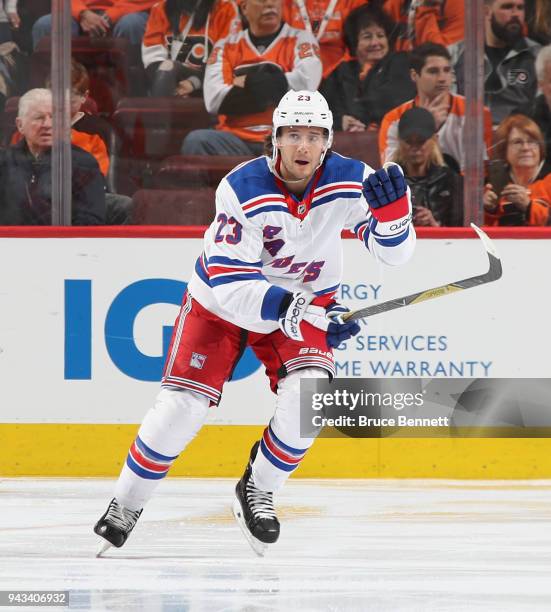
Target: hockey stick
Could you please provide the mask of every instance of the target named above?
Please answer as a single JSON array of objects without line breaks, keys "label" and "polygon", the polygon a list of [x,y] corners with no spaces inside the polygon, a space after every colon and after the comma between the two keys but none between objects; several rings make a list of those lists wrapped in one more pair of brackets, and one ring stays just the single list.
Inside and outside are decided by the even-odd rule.
[{"label": "hockey stick", "polygon": [[489,261],[489,270],[483,274],[475,276],[399,298],[394,299],[344,314],[342,318],[345,320],[352,321],[365,318],[399,308],[436,298],[498,280],[502,275],[502,267],[500,258],[492,242],[485,232],[475,225],[471,223],[471,227],[475,230],[484,245]]}]

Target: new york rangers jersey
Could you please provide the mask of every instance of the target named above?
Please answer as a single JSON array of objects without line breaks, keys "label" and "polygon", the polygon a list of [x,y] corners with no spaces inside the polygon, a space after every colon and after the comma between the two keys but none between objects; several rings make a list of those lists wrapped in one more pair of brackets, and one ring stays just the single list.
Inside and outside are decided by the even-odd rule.
[{"label": "new york rangers jersey", "polygon": [[311,180],[302,199],[289,194],[269,168],[270,159],[264,156],[241,164],[222,180],[216,192],[216,212],[214,221],[205,233],[203,252],[198,259],[189,285],[190,294],[210,311],[222,318],[247,330],[268,334],[278,328],[277,313],[284,291],[313,293],[319,296],[335,294],[342,279],[343,259],[341,233],[343,229],[351,230],[377,259],[389,265],[398,265],[408,260],[415,246],[415,231],[409,224],[398,234],[385,239],[370,231],[376,225],[362,192],[362,182],[374,170],[362,162],[332,152]]}]

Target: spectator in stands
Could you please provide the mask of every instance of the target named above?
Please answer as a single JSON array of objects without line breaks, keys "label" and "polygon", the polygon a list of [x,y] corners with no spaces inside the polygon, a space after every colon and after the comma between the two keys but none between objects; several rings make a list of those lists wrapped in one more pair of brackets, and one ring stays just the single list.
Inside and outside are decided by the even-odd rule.
[{"label": "spectator in stands", "polygon": [[434,42],[448,47],[464,40],[465,0],[419,0],[414,16],[415,22],[415,39],[414,44],[417,46],[426,42]]},{"label": "spectator in stands", "polygon": [[248,25],[247,29],[217,43],[208,60],[205,76],[204,91],[205,104],[208,111],[220,115],[216,130],[194,130],[187,135],[182,146],[182,154],[243,155],[262,155],[264,137],[270,132],[273,111],[279,100],[288,89],[316,91],[320,82],[322,70],[317,42],[310,32],[293,28],[282,21],[282,0],[242,0],[241,8]]},{"label": "spectator in stands", "polygon": [[162,0],[151,9],[142,46],[142,58],[151,86],[151,95],[156,96],[176,96],[186,97],[194,93],[200,94],[203,86],[204,70],[213,45],[219,40],[241,29],[240,16],[236,5],[230,0]]},{"label": "spectator in stands", "polygon": [[[51,213],[52,179],[51,157],[52,137],[52,102],[51,91],[44,89],[32,89],[20,98],[18,111],[17,126],[24,139],[0,152],[0,225],[49,225],[52,221]],[[79,148],[72,146],[72,225],[96,225],[105,223],[105,208],[104,181],[95,158]]]},{"label": "spectator in stands", "polygon": [[463,184],[461,176],[446,166],[436,136],[436,126],[433,115],[424,108],[414,107],[405,112],[400,119],[398,127],[399,146],[392,160],[401,165],[412,193],[413,205],[413,221],[415,225],[436,227],[443,226],[463,226]]},{"label": "spectator in stands", "polygon": [[[504,120],[498,127],[496,134],[497,143],[494,152],[496,163],[491,168],[489,179],[486,185],[483,200],[486,225],[529,226],[544,225],[549,221],[549,208],[551,204],[551,182],[547,179],[549,167],[545,168],[545,150],[543,136],[537,125],[525,115],[512,115]],[[499,172],[500,163],[503,171]]]},{"label": "spectator in stands", "polygon": [[528,36],[541,44],[546,45],[551,43],[551,2],[548,0],[525,0],[526,21],[528,26]]},{"label": "spectator in stands", "polygon": [[441,44],[447,47],[464,39],[464,0],[385,0],[384,7],[388,13],[399,25],[397,33],[397,48],[403,50],[409,50],[426,42],[431,42]]},{"label": "spectator in stands", "polygon": [[6,42],[12,41],[12,29],[16,31],[19,27],[21,22],[17,9],[17,0],[3,0],[0,4],[0,44]]},{"label": "spectator in stands", "polygon": [[515,114],[519,113],[524,114],[533,119],[543,133],[546,144],[546,159],[551,161],[551,45],[542,48],[537,57],[535,66],[539,89],[542,93],[535,98],[528,104],[521,107],[515,110]]},{"label": "spectator in stands", "polygon": [[346,42],[350,55],[356,59],[341,62],[323,83],[322,92],[326,98],[333,113],[335,129],[346,131],[363,131],[372,124],[377,128],[386,113],[396,106],[415,96],[415,87],[409,75],[409,56],[403,52],[392,52],[392,35],[395,25],[391,18],[378,6],[364,5],[351,12],[345,23],[344,30]]},{"label": "spectator in stands", "polygon": [[[450,94],[453,77],[450,54],[444,46],[431,43],[425,43],[412,51],[410,57],[411,68],[410,74],[418,92],[416,97],[392,110],[384,116],[379,134],[379,148],[382,162],[391,160],[398,146],[398,124],[401,117],[408,109],[417,106],[427,109],[432,113],[436,124],[439,144],[447,163],[456,169],[465,167],[463,144],[463,126],[465,122],[465,99],[461,96]],[[484,138],[487,151],[492,146],[492,125],[490,111],[485,107]]]},{"label": "spectator in stands", "polygon": [[[108,176],[110,164],[110,145],[112,133],[112,129],[109,123],[96,114],[87,111],[87,105],[91,106],[89,96],[89,77],[86,68],[72,58],[71,67],[71,144],[91,154],[96,160],[106,183],[105,203],[106,209],[106,225],[118,225],[130,223],[133,205],[130,197],[112,192],[109,187],[110,182]],[[23,135],[17,131],[11,139],[11,144],[15,144],[21,140]],[[52,79],[48,78],[45,87],[50,88]]]},{"label": "spectator in stands", "polygon": [[320,47],[320,57],[323,68],[323,77],[326,78],[336,67],[346,54],[346,49],[342,34],[345,20],[354,9],[365,4],[367,0],[288,0],[284,3],[283,18],[290,26],[300,29],[305,29],[315,37]]},{"label": "spectator in stands", "polygon": [[[535,70],[535,59],[540,47],[538,43],[523,36],[523,30],[526,26],[524,6],[524,0],[485,0],[485,84],[484,82],[486,102],[491,111],[494,124],[498,124],[516,108],[529,102],[537,94],[537,80]],[[459,93],[463,93],[465,77],[464,72],[464,42],[456,44],[451,54],[456,58],[455,67]]]},{"label": "spectator in stands", "polygon": [[[73,36],[88,35],[94,37],[110,36],[127,39],[131,46],[131,56],[139,55],[139,51],[143,38],[149,11],[157,0],[71,0],[72,23],[71,27]],[[52,20],[50,15],[45,15],[36,21],[32,29],[33,46],[35,49],[41,39],[51,35]]]},{"label": "spectator in stands", "polygon": [[106,207],[106,225],[118,225],[130,223],[132,212],[132,199],[125,195],[114,193],[109,187],[110,182],[108,177],[110,162],[110,148],[112,132],[111,126],[103,118],[85,111],[85,105],[89,95],[89,78],[86,68],[81,64],[73,59],[71,66],[71,140],[72,145],[79,147],[94,156],[106,181],[105,203]]}]

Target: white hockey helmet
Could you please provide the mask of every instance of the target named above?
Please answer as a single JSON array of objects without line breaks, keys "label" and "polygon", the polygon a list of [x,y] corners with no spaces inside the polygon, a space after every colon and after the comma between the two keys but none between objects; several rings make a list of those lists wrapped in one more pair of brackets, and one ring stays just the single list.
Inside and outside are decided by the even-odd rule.
[{"label": "white hockey helmet", "polygon": [[322,94],[317,91],[309,91],[305,90],[297,91],[291,90],[284,95],[274,111],[273,116],[272,141],[275,159],[277,149],[276,140],[278,129],[282,127],[300,126],[325,128],[328,132],[328,139],[320,161],[322,161],[333,140],[333,117],[326,100]]}]

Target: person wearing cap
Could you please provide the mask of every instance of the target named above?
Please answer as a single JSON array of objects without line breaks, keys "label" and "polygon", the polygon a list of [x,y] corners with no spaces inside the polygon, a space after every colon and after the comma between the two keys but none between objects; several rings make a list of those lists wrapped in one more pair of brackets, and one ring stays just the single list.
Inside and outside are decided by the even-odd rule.
[{"label": "person wearing cap", "polygon": [[443,155],[438,143],[434,118],[430,112],[423,108],[415,107],[403,113],[398,125],[399,144],[392,160],[402,166],[412,194],[414,216],[413,221],[415,225],[436,227],[443,226],[463,226],[463,178],[445,164]]},{"label": "person wearing cap", "polygon": [[[303,378],[332,378],[336,372],[333,349],[360,332],[358,322],[346,318],[347,308],[335,299],[343,274],[342,230],[351,230],[365,249],[382,265],[399,266],[411,259],[415,245],[415,231],[411,224],[411,196],[401,169],[395,163],[376,171],[360,161],[332,153],[333,119],[326,100],[318,91],[288,91],[279,102],[272,116],[272,153],[241,164],[223,178],[216,191],[216,215],[204,238],[204,249],[196,263],[173,333],[157,403],[147,414],[132,445],[107,510],[94,529],[102,539],[102,547],[123,545],[155,488],[175,460],[202,427],[212,407],[218,406],[224,388],[245,348],[249,345],[266,368],[271,390],[276,394],[274,414],[259,440],[254,441],[243,477],[238,481],[232,512],[253,550],[261,556],[279,537],[280,527],[272,499],[301,462],[320,430],[316,427],[300,428],[300,383]],[[255,411],[255,397],[246,397],[242,401]]]}]

